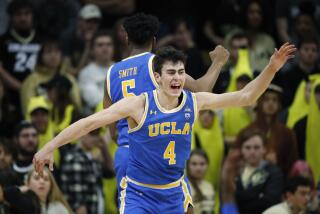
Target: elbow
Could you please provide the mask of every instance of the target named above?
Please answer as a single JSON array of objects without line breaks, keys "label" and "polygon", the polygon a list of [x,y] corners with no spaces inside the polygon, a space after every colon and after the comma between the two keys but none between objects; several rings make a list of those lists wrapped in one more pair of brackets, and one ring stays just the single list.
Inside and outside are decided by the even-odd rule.
[{"label": "elbow", "polygon": [[250,106],[255,104],[257,100],[258,99],[254,96],[252,95],[254,94],[247,93],[243,93],[241,97],[241,105],[244,106]]}]

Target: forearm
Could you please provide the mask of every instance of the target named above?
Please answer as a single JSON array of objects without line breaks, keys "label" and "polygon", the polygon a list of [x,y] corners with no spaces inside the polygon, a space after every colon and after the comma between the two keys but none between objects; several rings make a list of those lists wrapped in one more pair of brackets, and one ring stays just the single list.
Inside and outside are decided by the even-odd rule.
[{"label": "forearm", "polygon": [[211,92],[213,88],[220,73],[221,69],[223,66],[223,64],[221,63],[212,63],[205,75],[200,78],[196,80],[196,90],[199,91],[206,91]]},{"label": "forearm", "polygon": [[265,68],[259,75],[258,77],[257,77],[252,81],[248,84],[241,90],[243,95],[247,99],[243,99],[249,104],[253,104],[262,94],[267,88],[271,82],[274,76],[277,71],[275,68],[268,64]]}]

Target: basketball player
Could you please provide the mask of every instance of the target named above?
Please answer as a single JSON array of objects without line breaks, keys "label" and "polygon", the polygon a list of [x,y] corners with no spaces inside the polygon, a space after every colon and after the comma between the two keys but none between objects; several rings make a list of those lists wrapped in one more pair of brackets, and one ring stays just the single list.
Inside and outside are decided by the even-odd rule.
[{"label": "basketball player", "polygon": [[36,171],[42,175],[44,165],[48,164],[53,171],[53,150],[76,139],[100,127],[107,125],[124,118],[128,118],[130,150],[126,179],[121,182],[122,187],[120,213],[184,213],[189,204],[189,198],[182,195],[188,191],[183,178],[185,163],[189,156],[191,145],[191,136],[192,126],[197,114],[200,110],[224,108],[238,106],[252,105],[266,89],[276,73],[294,53],[296,49],[293,45],[286,43],[272,55],[268,64],[258,77],[245,86],[242,90],[223,94],[214,94],[206,92],[193,93],[182,89],[186,80],[186,76],[184,67],[185,57],[183,53],[172,48],[165,48],[156,55],[154,60],[155,78],[159,86],[158,89],[144,93],[138,96],[127,97],[107,108],[86,118],[82,119],[68,127],[46,145],[35,155],[33,160]]},{"label": "basketball player", "polygon": [[[108,70],[106,82],[106,87],[104,99],[104,106],[105,108],[125,97],[135,96],[147,91],[153,90],[158,86],[154,78],[152,61],[155,55],[149,52],[151,52],[155,43],[155,37],[159,27],[159,23],[156,17],[144,14],[137,14],[125,19],[124,23],[124,27],[127,33],[129,46],[131,52],[131,56],[115,64]],[[228,59],[229,54],[227,50],[220,46],[219,46],[209,54],[213,63],[206,74],[202,78],[195,80],[188,76],[186,78],[185,88],[186,88],[192,91],[211,91],[219,73],[222,67]],[[125,177],[127,166],[129,150],[128,135],[128,128],[127,119],[122,119],[117,124],[118,135],[117,142],[118,146],[114,160],[118,190],[120,193],[120,182],[123,177]],[[114,129],[111,128],[112,135],[114,136]]]}]

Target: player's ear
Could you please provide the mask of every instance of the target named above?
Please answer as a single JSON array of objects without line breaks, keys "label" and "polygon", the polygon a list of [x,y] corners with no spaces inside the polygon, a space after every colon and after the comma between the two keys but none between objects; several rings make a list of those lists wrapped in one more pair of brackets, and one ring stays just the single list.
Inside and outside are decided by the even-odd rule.
[{"label": "player's ear", "polygon": [[160,81],[160,77],[161,77],[160,73],[156,72],[154,72],[154,76],[158,84]]}]

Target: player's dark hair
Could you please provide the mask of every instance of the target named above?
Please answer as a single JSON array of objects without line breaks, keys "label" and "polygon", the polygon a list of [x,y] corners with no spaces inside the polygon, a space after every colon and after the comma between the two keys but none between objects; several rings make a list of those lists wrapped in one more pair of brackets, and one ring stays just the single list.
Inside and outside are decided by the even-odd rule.
[{"label": "player's dark hair", "polygon": [[187,57],[182,51],[178,50],[171,46],[167,46],[161,48],[157,51],[153,61],[154,63],[154,71],[159,73],[161,76],[161,71],[164,63],[168,61],[175,63],[181,62],[184,64],[186,64]]},{"label": "player's dark hair", "polygon": [[132,16],[128,17],[124,20],[123,26],[128,35],[128,38],[129,42],[135,44],[133,45],[141,46],[145,46],[151,44],[159,29],[160,24],[158,19],[154,16],[150,15],[147,15],[143,13],[139,13]]},{"label": "player's dark hair", "polygon": [[286,185],[284,191],[286,193],[290,192],[290,193],[294,194],[299,186],[306,187],[310,187],[311,189],[312,184],[310,180],[310,179],[300,176],[295,176],[290,178],[289,178],[286,183]]}]

